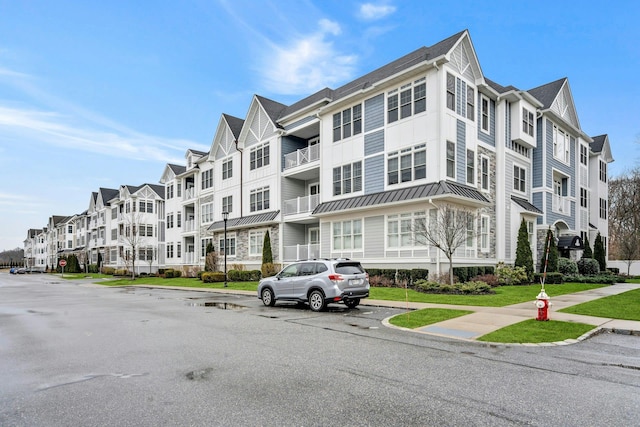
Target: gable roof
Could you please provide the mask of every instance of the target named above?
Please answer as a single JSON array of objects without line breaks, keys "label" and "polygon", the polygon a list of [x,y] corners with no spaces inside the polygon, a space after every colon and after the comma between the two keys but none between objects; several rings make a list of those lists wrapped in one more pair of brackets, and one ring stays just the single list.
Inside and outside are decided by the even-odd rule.
[{"label": "gable roof", "polygon": [[610,163],[614,161],[612,154],[608,136],[607,134],[596,136],[591,138],[594,140],[590,143],[590,148],[593,153],[601,155],[604,160],[608,163]]},{"label": "gable roof", "polygon": [[605,134],[604,135],[600,135],[598,136],[592,137],[593,141],[590,145],[592,152],[597,153],[601,153],[608,135]]},{"label": "gable roof", "polygon": [[314,210],[312,214],[315,215],[377,206],[410,200],[422,199],[425,200],[440,196],[452,195],[461,197],[477,203],[485,204],[489,204],[489,200],[480,192],[473,188],[453,182],[445,181],[441,181],[405,188],[385,191],[367,195],[321,203]]},{"label": "gable roof", "polygon": [[286,109],[287,106],[278,102],[266,98],[259,95],[254,95],[262,107],[273,123],[277,126],[277,120],[282,112]]},{"label": "gable roof", "polygon": [[244,125],[244,120],[230,115],[226,114],[223,113],[222,115],[224,119],[227,123],[232,133],[236,139],[238,138],[242,129],[243,123]]},{"label": "gable roof", "polygon": [[186,171],[186,166],[171,164],[167,164],[167,167],[172,170],[172,172],[176,175],[178,175]]},{"label": "gable roof", "polygon": [[99,195],[104,205],[106,206],[109,204],[108,202],[119,195],[119,190],[117,189],[103,188],[99,188]]},{"label": "gable roof", "polygon": [[526,91],[528,92],[542,103],[544,110],[551,108],[552,105],[558,94],[568,79],[564,77],[553,82],[548,83]]},{"label": "gable roof", "polygon": [[507,86],[503,86],[493,81],[486,77],[484,78],[485,82],[492,88],[497,92],[500,94],[512,91],[519,91],[519,89],[511,85]]}]

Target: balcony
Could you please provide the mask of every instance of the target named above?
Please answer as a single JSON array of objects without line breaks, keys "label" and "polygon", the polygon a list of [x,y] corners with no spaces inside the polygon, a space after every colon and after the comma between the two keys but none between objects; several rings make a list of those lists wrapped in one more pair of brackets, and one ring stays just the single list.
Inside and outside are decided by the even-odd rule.
[{"label": "balcony", "polygon": [[283,211],[284,215],[292,215],[311,212],[318,206],[319,202],[319,195],[311,195],[288,200],[285,200],[284,205]]},{"label": "balcony", "polygon": [[570,201],[567,197],[554,194],[552,204],[552,212],[559,213],[565,215],[571,215],[571,205]]},{"label": "balcony", "polygon": [[314,259],[320,257],[320,244],[307,244],[305,245],[285,246],[284,249],[284,254],[283,254],[285,262],[305,259]]},{"label": "balcony", "polygon": [[193,265],[195,262],[195,252],[185,252],[183,255],[183,264]]},{"label": "balcony", "polygon": [[191,220],[185,220],[181,228],[182,228],[182,232],[191,232],[196,231],[197,227],[196,221],[193,219]]},{"label": "balcony", "polygon": [[285,170],[293,168],[312,162],[319,160],[320,148],[319,144],[316,145],[295,151],[295,152],[285,155]]},{"label": "balcony", "polygon": [[195,187],[191,187],[186,189],[185,190],[183,196],[183,200],[189,200],[195,198],[196,194],[195,191]]}]

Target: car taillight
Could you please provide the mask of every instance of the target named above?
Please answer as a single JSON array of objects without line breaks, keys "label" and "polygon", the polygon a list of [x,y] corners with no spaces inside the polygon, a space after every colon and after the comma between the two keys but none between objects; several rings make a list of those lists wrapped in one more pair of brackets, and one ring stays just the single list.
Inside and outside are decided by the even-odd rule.
[{"label": "car taillight", "polygon": [[329,274],[328,277],[332,282],[339,282],[343,280],[343,277],[339,274]]}]

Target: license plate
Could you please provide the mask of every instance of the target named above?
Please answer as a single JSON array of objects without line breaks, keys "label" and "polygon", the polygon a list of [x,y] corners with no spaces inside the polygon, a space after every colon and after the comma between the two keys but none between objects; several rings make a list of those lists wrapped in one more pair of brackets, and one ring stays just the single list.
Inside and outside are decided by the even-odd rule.
[{"label": "license plate", "polygon": [[362,279],[350,279],[349,282],[350,285],[353,286],[361,285],[362,283]]}]

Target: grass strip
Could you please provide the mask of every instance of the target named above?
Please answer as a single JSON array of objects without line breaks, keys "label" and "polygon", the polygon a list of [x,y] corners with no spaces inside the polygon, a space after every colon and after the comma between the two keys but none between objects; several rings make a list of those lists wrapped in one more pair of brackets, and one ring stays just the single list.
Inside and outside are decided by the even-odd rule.
[{"label": "grass strip", "polygon": [[576,322],[551,321],[538,321],[534,319],[530,319],[506,327],[477,338],[478,341],[503,343],[541,343],[563,341],[569,339],[575,339],[587,332],[595,328],[595,326]]},{"label": "grass strip", "polygon": [[602,298],[565,308],[558,311],[574,314],[586,315],[598,317],[611,318],[627,320],[640,321],[640,288],[622,293]]},{"label": "grass strip", "polygon": [[389,323],[396,326],[413,329],[454,318],[473,313],[473,311],[435,308],[428,308],[426,309],[411,311],[397,315],[389,319]]}]

